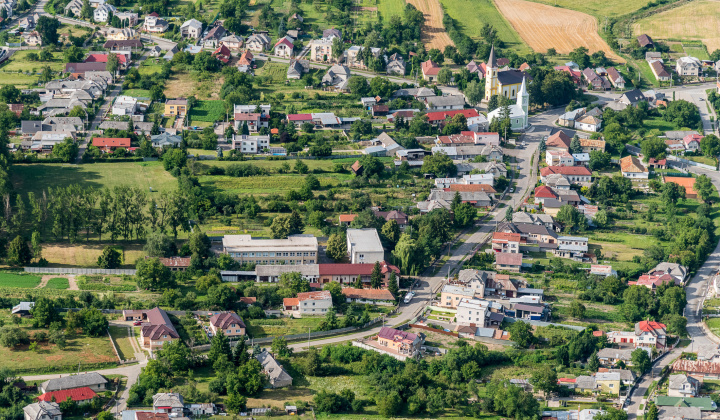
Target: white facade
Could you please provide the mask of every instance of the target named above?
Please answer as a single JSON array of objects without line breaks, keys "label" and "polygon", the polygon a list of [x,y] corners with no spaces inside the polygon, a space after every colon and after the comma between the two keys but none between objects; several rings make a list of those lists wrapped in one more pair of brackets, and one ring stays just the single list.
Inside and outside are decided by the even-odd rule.
[{"label": "white facade", "polygon": [[488,302],[480,299],[474,299],[462,298],[456,308],[457,310],[455,320],[457,324],[464,325],[473,325],[481,328],[485,326],[485,320],[487,312]]},{"label": "white facade", "polygon": [[112,111],[112,115],[133,115],[137,108],[137,99],[129,96],[119,96],[113,104]]},{"label": "white facade", "polygon": [[95,9],[93,13],[93,17],[96,22],[108,22],[109,17],[111,13],[114,14],[118,11],[114,6],[108,4],[104,4],[99,6]]},{"label": "white facade", "polygon": [[484,174],[469,174],[463,176],[462,183],[467,185],[484,184],[491,185],[489,186],[494,186],[494,175],[490,173]]},{"label": "white facade", "polygon": [[546,158],[545,160],[548,166],[574,166],[574,160],[573,156],[566,151],[548,150],[546,152]]},{"label": "white facade", "polygon": [[384,261],[384,249],[380,240],[376,229],[348,229],[346,233],[347,243],[347,250],[352,264],[372,264]]},{"label": "white facade", "polygon": [[299,303],[297,312],[301,315],[325,315],[329,309],[333,308],[332,297],[329,291],[324,291],[322,292],[318,292],[298,293],[298,299]]},{"label": "white facade", "polygon": [[232,142],[232,146],[234,150],[238,150],[243,153],[252,154],[256,154],[261,152],[264,150],[269,148],[270,144],[270,136],[260,136],[238,135],[233,135]]}]

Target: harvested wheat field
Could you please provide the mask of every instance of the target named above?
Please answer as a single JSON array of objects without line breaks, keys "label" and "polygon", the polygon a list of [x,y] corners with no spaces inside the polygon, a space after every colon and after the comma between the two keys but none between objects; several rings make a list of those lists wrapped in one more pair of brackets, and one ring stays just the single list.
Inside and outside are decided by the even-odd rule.
[{"label": "harvested wheat field", "polygon": [[597,22],[595,18],[583,13],[523,0],[495,0],[496,5],[502,14],[530,47],[537,52],[544,52],[553,47],[559,54],[566,54],[579,47],[584,46],[592,53],[600,50],[604,51],[607,57],[617,62],[624,62],[625,60],[615,54],[597,32]]},{"label": "harvested wheat field", "polygon": [[698,0],[637,21],[633,26],[634,35],[646,34],[658,39],[668,39],[701,40],[706,46],[709,53],[720,48],[720,35],[717,30],[720,25],[720,1]]},{"label": "harvested wheat field", "polygon": [[427,49],[431,49],[436,48],[443,51],[446,45],[455,45],[446,32],[442,21],[443,17],[443,10],[438,0],[406,0],[423,13],[425,18],[425,23],[422,32],[422,39]]}]

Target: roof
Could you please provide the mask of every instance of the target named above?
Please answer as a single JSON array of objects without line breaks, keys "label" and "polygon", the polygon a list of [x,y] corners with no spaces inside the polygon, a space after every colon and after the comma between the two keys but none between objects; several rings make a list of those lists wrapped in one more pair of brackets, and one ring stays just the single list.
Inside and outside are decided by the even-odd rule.
[{"label": "roof", "polygon": [[653,332],[660,331],[665,332],[666,328],[665,324],[653,321],[641,321],[636,324],[636,330],[647,332]]},{"label": "roof", "polygon": [[651,38],[651,37],[646,34],[642,34],[637,37],[638,42],[642,48],[643,47],[654,44]]},{"label": "roof", "polygon": [[348,298],[357,299],[374,300],[378,300],[391,301],[395,300],[392,294],[389,290],[385,289],[369,289],[343,288],[342,293]]},{"label": "roof", "polygon": [[569,149],[572,140],[564,131],[558,130],[557,132],[549,136],[546,142],[546,147],[555,147]]},{"label": "roof", "polygon": [[357,214],[340,214],[339,217],[339,221],[342,222],[352,222],[357,216]]},{"label": "roof", "polygon": [[267,350],[265,350],[256,356],[256,357],[262,366],[264,371],[268,377],[269,382],[272,384],[285,381],[292,381],[293,378],[284,369]]},{"label": "roof", "polygon": [[[545,310],[544,306],[539,305],[535,305],[519,303],[514,306],[514,310],[519,310],[529,312],[537,313],[541,313]],[[516,254],[511,254],[514,255]]]},{"label": "roof", "polygon": [[65,73],[83,73],[87,71],[102,71],[106,70],[107,62],[88,62],[86,63],[67,63],[65,69]]},{"label": "roof", "polygon": [[179,335],[176,330],[165,311],[157,307],[145,312],[147,322],[144,322],[141,331],[143,337],[148,337],[152,340],[157,339],[165,335],[169,336],[171,338],[179,338]]},{"label": "roof", "polygon": [[241,318],[234,312],[223,312],[218,314],[213,315],[210,319],[210,323],[220,329],[226,329],[232,324],[239,324],[240,328],[245,328],[245,325]]},{"label": "roof", "polygon": [[225,235],[223,238],[223,247],[230,248],[240,248],[244,249],[263,248],[267,248],[272,247],[277,249],[282,248],[295,248],[300,247],[317,248],[318,244],[316,236],[310,235],[291,235],[284,239],[268,239],[254,238],[250,235]]},{"label": "roof", "polygon": [[487,184],[452,184],[448,187],[450,191],[478,192],[495,193],[497,192],[491,185]]},{"label": "roof", "polygon": [[699,373],[713,375],[720,375],[720,363],[699,360],[695,361],[684,359],[678,359],[672,365],[673,372],[678,372]]},{"label": "roof", "polygon": [[653,61],[649,63],[657,77],[670,77],[670,75],[665,68],[661,61]]},{"label": "roof", "polygon": [[12,308],[12,312],[11,313],[15,314],[15,313],[23,311],[31,311],[34,305],[34,302],[20,302],[20,303]]},{"label": "roof", "polygon": [[497,72],[497,78],[501,85],[521,84],[524,78],[527,78],[530,82],[532,79],[528,74],[519,70],[506,70]]},{"label": "roof", "polygon": [[107,381],[101,374],[94,372],[84,374],[67,376],[59,378],[51,379],[42,383],[41,387],[45,392],[67,389],[93,386],[107,383]]},{"label": "roof", "polygon": [[636,173],[649,172],[635,156],[630,155],[620,159],[621,172]]},{"label": "roof", "polygon": [[463,106],[465,103],[465,99],[463,95],[450,95],[446,96],[436,96],[428,97],[426,100],[427,104],[433,106]]},{"label": "roof", "polygon": [[601,359],[605,358],[610,359],[617,359],[625,361],[631,361],[631,354],[634,349],[621,349],[605,348],[598,351],[598,357]]},{"label": "roof", "polygon": [[153,396],[153,407],[162,409],[165,408],[184,408],[184,401],[182,396],[178,393],[158,393]]},{"label": "roof", "polygon": [[462,109],[464,110],[441,111],[434,112],[430,112],[426,114],[429,122],[443,121],[448,117],[452,117],[456,115],[461,114],[467,118],[476,117],[479,115],[477,110],[473,109]]},{"label": "roof", "polygon": [[49,418],[53,419],[57,416],[61,416],[62,413],[57,402],[52,402],[41,401],[27,405],[23,409],[28,419],[28,417],[32,420],[39,420],[43,418]]},{"label": "roof", "polygon": [[[372,271],[374,268],[374,264],[318,264],[319,269],[318,271],[319,275],[351,275],[355,276],[360,275],[371,275]],[[382,274],[388,273],[390,271],[400,274],[399,268],[384,261],[379,262]]]},{"label": "roof", "polygon": [[675,374],[669,376],[669,389],[678,389],[682,388],[683,384],[687,382],[691,384],[696,388],[699,382],[699,381],[693,377],[682,374]]},{"label": "roof", "polygon": [[399,330],[392,328],[386,327],[382,327],[378,334],[378,337],[393,341],[408,341],[413,342],[418,339],[418,335],[408,332]]},{"label": "roof", "polygon": [[127,148],[131,146],[131,138],[103,138],[97,137],[93,138],[92,145],[96,147],[123,147]]},{"label": "roof", "polygon": [[63,402],[69,397],[74,401],[83,401],[92,399],[98,395],[93,390],[88,387],[79,387],[81,388],[76,388],[46,392],[38,397],[38,400],[49,402],[53,400]]},{"label": "roof", "polygon": [[461,295],[471,298],[473,298],[475,294],[475,290],[471,288],[464,287],[452,285],[447,283],[442,289],[442,293],[447,293]]},{"label": "roof", "polygon": [[494,232],[492,238],[493,242],[497,240],[498,241],[507,241],[520,242],[522,236],[518,233],[496,232]]},{"label": "roof", "polygon": [[596,373],[595,378],[598,381],[620,381],[621,377],[620,373],[614,372],[600,372]]},{"label": "roof", "polygon": [[298,293],[297,296],[298,301],[301,302],[311,300],[331,300],[332,298],[330,291],[316,291],[314,292],[306,292]]},{"label": "roof", "polygon": [[657,406],[693,407],[697,407],[704,411],[714,411],[717,407],[710,397],[702,397],[698,398],[694,397],[679,397],[657,396],[655,402]]},{"label": "roof", "polygon": [[295,298],[284,298],[283,301],[283,306],[286,307],[292,307],[299,306],[299,299]]},{"label": "roof", "polygon": [[522,265],[523,255],[519,253],[496,253],[495,258],[496,264],[501,265],[520,266]]},{"label": "roof", "polygon": [[373,229],[347,229],[346,236],[348,243],[352,245],[354,252],[385,252],[376,229],[372,228]]},{"label": "roof", "polygon": [[440,68],[437,63],[436,63],[429,59],[425,62],[421,62],[421,68],[424,75],[437,75],[440,69]]},{"label": "roof", "polygon": [[169,419],[168,413],[158,413],[146,411],[136,411],[134,419],[139,420],[165,420]]},{"label": "roof", "polygon": [[550,187],[543,185],[542,185],[534,189],[534,194],[536,198],[557,198],[558,196]]}]

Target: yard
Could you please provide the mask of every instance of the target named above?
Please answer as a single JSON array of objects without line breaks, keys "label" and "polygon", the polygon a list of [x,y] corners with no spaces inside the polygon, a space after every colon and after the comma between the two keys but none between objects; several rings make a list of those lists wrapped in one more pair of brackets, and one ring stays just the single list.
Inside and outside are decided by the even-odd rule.
[{"label": "yard", "polygon": [[[101,255],[104,248],[107,244],[103,243],[97,243],[97,237],[90,237],[91,243],[80,244],[56,243],[43,244],[42,256],[53,266],[56,267],[60,266],[75,267],[88,267],[97,268],[97,259]],[[144,255],[142,251],[142,245],[138,244],[126,244],[116,247],[114,243],[112,246],[121,251],[123,264],[123,268],[134,268],[136,260]],[[103,237],[103,240],[109,241],[109,237]]]},{"label": "yard", "polygon": [[225,102],[220,100],[200,100],[195,103],[190,111],[191,124],[196,124],[196,122],[203,122],[212,123],[216,121],[221,121],[225,119],[227,114],[226,113]]},{"label": "yard", "polygon": [[26,274],[22,273],[8,272],[0,272],[0,287],[19,288],[33,288],[39,285],[41,281],[41,278],[35,275]]},{"label": "yard", "polygon": [[20,73],[8,72],[4,72],[0,70],[0,85],[14,85],[19,88],[26,87],[32,85],[36,86],[38,82],[38,77],[34,75],[28,75]]},{"label": "yard", "polygon": [[110,325],[109,328],[110,334],[116,345],[119,355],[122,360],[126,360],[134,358],[134,352],[133,347],[130,341],[132,338],[128,334],[128,327],[114,325]]},{"label": "yard", "polygon": [[706,324],[713,334],[717,336],[720,336],[720,318],[710,318],[704,322],[706,323]]},{"label": "yard", "polygon": [[[288,318],[266,319],[253,319],[245,321],[247,328],[247,334],[254,338],[258,338],[270,336],[281,336],[308,333],[309,329],[314,332],[325,319],[324,317],[305,317],[303,318]],[[340,320],[342,317],[338,317]]]},{"label": "yard", "polygon": [[31,72],[35,73],[41,71],[42,67],[49,66],[54,71],[60,71],[64,70],[65,66],[62,52],[56,52],[52,53],[54,58],[50,61],[31,61],[27,56],[32,53],[36,55],[40,52],[36,50],[20,50],[22,51],[17,51],[0,67],[0,71],[11,72],[15,72],[19,71],[26,72]]},{"label": "yard", "polygon": [[50,278],[45,287],[47,289],[51,289],[64,290],[69,288],[69,280],[66,278],[60,277],[56,277],[58,278]]},{"label": "yard", "polygon": [[79,290],[102,291],[129,292],[133,292],[137,290],[137,285],[135,280],[129,276],[113,276],[91,275],[82,275],[77,277],[77,282]]}]

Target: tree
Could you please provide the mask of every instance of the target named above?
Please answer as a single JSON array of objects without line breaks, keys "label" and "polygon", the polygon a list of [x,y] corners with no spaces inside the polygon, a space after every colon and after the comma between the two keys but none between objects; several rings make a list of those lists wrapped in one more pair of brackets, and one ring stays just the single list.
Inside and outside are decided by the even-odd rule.
[{"label": "tree", "polygon": [[73,45],[66,49],[63,53],[64,58],[66,63],[69,63],[82,61],[84,55],[84,51],[78,47]]},{"label": "tree", "polygon": [[162,264],[158,258],[141,259],[137,261],[136,267],[137,271],[136,275],[137,277],[138,286],[143,289],[152,290],[158,290],[172,286],[172,279],[170,270]]},{"label": "tree", "polygon": [[534,371],[530,380],[534,387],[542,391],[546,400],[549,393],[555,392],[558,386],[557,381],[558,381],[556,371],[549,366],[545,365],[542,367]]},{"label": "tree", "polygon": [[644,161],[647,162],[650,158],[661,159],[665,157],[665,153],[667,146],[663,140],[656,137],[652,137],[645,140],[641,143],[641,149],[644,156]]},{"label": "tree", "polygon": [[89,0],[83,0],[80,14],[82,19],[88,20],[92,18],[93,17],[93,13]]},{"label": "tree", "polygon": [[452,176],[457,173],[457,169],[454,163],[450,157],[444,153],[432,154],[434,155],[424,156],[422,168],[423,173],[431,173],[436,175],[437,177]]},{"label": "tree", "polygon": [[702,152],[705,156],[715,158],[720,154],[720,138],[713,134],[708,134],[701,139],[700,144],[700,148]]},{"label": "tree", "polygon": [[40,297],[35,300],[34,305],[30,312],[33,318],[33,325],[40,328],[49,327],[52,322],[61,321],[58,305],[53,300],[45,297]]},{"label": "tree", "polygon": [[592,171],[605,169],[610,165],[611,161],[611,157],[610,153],[604,152],[598,150],[594,150],[589,153],[590,158],[589,165],[589,169]]},{"label": "tree", "polygon": [[18,345],[27,343],[29,342],[29,338],[26,330],[14,326],[6,325],[0,329],[0,346],[11,348],[17,347]]},{"label": "tree", "polygon": [[31,238],[32,250],[33,257],[39,260],[42,258],[42,252],[41,237],[39,232],[35,230],[32,234]]},{"label": "tree", "polygon": [[441,84],[447,85],[451,83],[452,79],[452,72],[447,68],[443,68],[439,70],[437,77],[438,82]]},{"label": "tree", "polygon": [[621,307],[621,311],[625,319],[629,322],[634,323],[641,320],[649,315],[654,310],[655,304],[655,300],[649,289],[643,286],[630,286],[623,292],[623,303]]},{"label": "tree", "polygon": [[594,351],[588,360],[588,369],[592,371],[593,372],[597,372],[600,366],[600,363],[597,351]]},{"label": "tree", "polygon": [[359,96],[363,96],[369,93],[370,87],[368,83],[366,78],[362,76],[353,76],[348,79],[347,86],[351,93]]},{"label": "tree", "polygon": [[638,348],[631,353],[632,369],[636,371],[638,375],[642,375],[650,369],[652,362],[646,350],[642,348]]},{"label": "tree", "polygon": [[347,255],[347,245],[345,235],[341,234],[333,234],[329,237],[327,245],[326,255],[332,259],[336,262],[343,260]]},{"label": "tree", "polygon": [[281,274],[280,279],[280,287],[284,289],[288,289],[291,293],[294,296],[302,292],[306,292],[310,291],[310,287],[307,280],[303,279],[302,275],[298,272],[286,272]]},{"label": "tree", "polygon": [[576,229],[580,229],[581,230],[585,228],[587,223],[587,220],[583,214],[577,209],[571,205],[565,205],[561,206],[560,210],[557,215],[555,219],[564,226],[567,231],[572,231]]},{"label": "tree", "polygon": [[309,168],[308,167],[302,160],[299,159],[295,161],[294,169],[297,173],[301,174],[305,174],[307,173]]},{"label": "tree", "polygon": [[594,420],[627,420],[628,417],[626,411],[612,407],[607,407],[604,413],[600,413],[594,416]]},{"label": "tree", "polygon": [[289,347],[285,338],[281,336],[278,336],[273,339],[271,346],[271,350],[274,355],[281,357],[289,357],[293,354],[293,349]]},{"label": "tree", "polygon": [[570,310],[571,316],[578,319],[583,319],[585,315],[586,309],[586,307],[580,302],[576,300],[571,303]]},{"label": "tree", "polygon": [[388,394],[376,398],[376,403],[379,414],[386,418],[394,417],[397,413],[398,414],[402,407],[402,400],[397,392],[393,391]]},{"label": "tree", "polygon": [[36,27],[36,31],[40,34],[42,41],[44,45],[56,45],[58,41],[58,36],[57,31],[60,27],[60,23],[58,19],[49,17],[43,15],[38,19]]},{"label": "tree", "polygon": [[388,280],[388,291],[390,291],[397,301],[399,295],[399,291],[398,280],[396,276],[395,272],[391,272],[391,273]]},{"label": "tree", "polygon": [[364,156],[360,159],[360,163],[363,168],[363,176],[370,177],[376,174],[381,175],[385,168],[383,163],[375,156],[367,154],[369,155],[362,155]]},{"label": "tree", "polygon": [[97,264],[100,268],[107,269],[114,269],[119,267],[122,263],[121,259],[121,255],[119,251],[112,247],[106,246],[103,250],[102,254],[98,257]]},{"label": "tree", "polygon": [[667,182],[669,183],[665,183],[662,189],[661,197],[666,206],[669,205],[675,205],[680,199],[685,200],[685,188],[676,183],[672,182]]},{"label": "tree", "polygon": [[380,233],[382,238],[391,245],[391,249],[396,244],[399,238],[400,234],[400,229],[398,224],[396,220],[392,219],[384,224],[382,228]]},{"label": "tree", "polygon": [[688,128],[697,127],[699,122],[701,121],[699,111],[696,105],[690,102],[683,100],[674,100],[669,103],[663,117],[666,121],[674,123],[677,128]]},{"label": "tree", "polygon": [[464,93],[467,101],[471,106],[475,106],[483,100],[484,94],[484,90],[479,82],[474,80],[469,83],[465,89]]},{"label": "tree", "polygon": [[7,261],[9,265],[16,266],[24,266],[30,263],[32,256],[31,252],[29,248],[25,239],[18,235],[10,242],[7,253]]},{"label": "tree", "polygon": [[583,152],[582,151],[582,147],[578,136],[576,134],[572,139],[569,147],[569,151],[571,154],[575,154]]},{"label": "tree", "polygon": [[455,207],[454,212],[454,217],[455,224],[459,227],[466,227],[471,226],[478,217],[478,213],[476,208],[472,204],[468,203],[461,203]]},{"label": "tree", "polygon": [[84,333],[93,337],[98,337],[106,334],[109,323],[106,316],[97,308],[85,308],[80,311],[80,315],[83,321],[82,326]]},{"label": "tree", "polygon": [[190,251],[193,255],[197,255],[202,258],[205,258],[211,255],[210,246],[211,248],[211,242],[207,235],[204,232],[196,231],[190,234],[188,242],[188,246]]},{"label": "tree", "polygon": [[518,347],[523,348],[528,348],[535,343],[535,338],[532,332],[532,326],[529,324],[519,320],[516,320],[508,329],[510,335],[510,339],[515,342]]},{"label": "tree", "polygon": [[704,174],[697,176],[695,181],[694,188],[697,192],[701,199],[705,202],[709,202],[711,197],[715,190],[714,186],[708,176]]},{"label": "tree", "polygon": [[114,76],[119,67],[119,59],[117,55],[118,54],[109,54],[106,65],[106,70],[112,74]]},{"label": "tree", "polygon": [[305,227],[302,219],[298,213],[293,210],[292,214],[287,214],[276,216],[271,225],[271,229],[273,238],[285,238],[289,236],[302,233]]},{"label": "tree", "polygon": [[208,358],[213,366],[217,360],[225,356],[228,360],[232,360],[232,352],[230,346],[229,341],[227,337],[221,329],[213,337],[211,341],[211,346],[208,354]]},{"label": "tree", "polygon": [[52,148],[51,156],[59,159],[64,162],[68,163],[74,160],[77,156],[79,148],[78,144],[68,137],[64,142],[58,143]]},{"label": "tree", "polygon": [[153,257],[164,258],[172,256],[175,250],[175,245],[171,238],[163,233],[159,232],[152,232],[147,235],[146,243],[143,249],[146,255]]},{"label": "tree", "polygon": [[645,420],[658,420],[659,416],[658,410],[657,406],[653,403],[649,402],[647,407],[647,411],[645,414]]},{"label": "tree", "polygon": [[171,148],[165,152],[162,156],[163,166],[166,171],[169,171],[176,168],[181,168],[186,166],[187,160],[187,155],[184,149],[178,148]]},{"label": "tree", "polygon": [[382,275],[380,263],[376,261],[374,265],[373,269],[371,273],[371,287],[375,289],[377,289],[381,288],[382,284],[383,277]]}]

